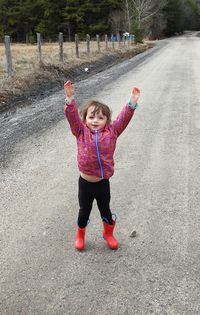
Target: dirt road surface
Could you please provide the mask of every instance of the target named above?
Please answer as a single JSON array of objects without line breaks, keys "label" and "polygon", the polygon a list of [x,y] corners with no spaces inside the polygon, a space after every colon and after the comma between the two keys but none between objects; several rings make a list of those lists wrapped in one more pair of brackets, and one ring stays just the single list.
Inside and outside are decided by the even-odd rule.
[{"label": "dirt road surface", "polygon": [[[167,315],[191,315],[200,314],[200,200],[199,195],[200,175],[200,39],[195,33],[187,33],[181,36],[160,41],[156,47],[109,69],[75,84],[78,104],[92,97],[102,100],[111,106],[114,118],[128,98],[132,86],[140,86],[142,93],[140,104],[129,126],[119,139],[115,157],[115,174],[111,180],[112,202],[112,209],[118,216],[115,234],[121,246],[116,252],[108,249],[102,237],[102,225],[96,204],[94,205],[86,237],[86,250],[80,253],[74,250],[73,245],[78,210],[77,193],[78,172],[76,162],[76,143],[63,114],[64,92],[60,91],[28,107],[22,108],[11,114],[3,114],[0,119],[0,147],[1,157],[0,180],[0,208],[1,212],[0,233],[0,314],[5,315],[19,314],[82,315],[88,314],[107,315],[127,314],[148,315],[152,314]],[[130,236],[136,230],[136,237]]]}]

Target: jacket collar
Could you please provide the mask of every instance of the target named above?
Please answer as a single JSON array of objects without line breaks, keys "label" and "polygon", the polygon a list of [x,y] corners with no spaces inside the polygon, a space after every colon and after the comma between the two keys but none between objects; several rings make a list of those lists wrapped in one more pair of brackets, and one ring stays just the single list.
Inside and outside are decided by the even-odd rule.
[{"label": "jacket collar", "polygon": [[[96,133],[95,132],[97,129],[95,130],[91,130],[84,122],[84,126],[92,133]],[[97,130],[99,131],[97,132],[101,132],[105,130],[107,126],[107,123],[103,128]]]}]

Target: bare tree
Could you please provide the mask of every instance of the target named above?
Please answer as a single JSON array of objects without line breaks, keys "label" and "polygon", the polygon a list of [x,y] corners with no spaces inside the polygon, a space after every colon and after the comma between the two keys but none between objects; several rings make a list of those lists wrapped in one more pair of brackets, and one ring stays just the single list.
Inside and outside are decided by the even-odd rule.
[{"label": "bare tree", "polygon": [[167,1],[165,0],[129,0],[130,2],[131,15],[138,20],[139,23],[141,23],[148,20],[152,17],[156,15],[166,4]]},{"label": "bare tree", "polygon": [[125,12],[126,28],[126,32],[127,30],[130,34],[131,28],[131,16],[130,18],[131,13],[129,7],[129,0],[126,0],[125,3]]},{"label": "bare tree", "polygon": [[126,15],[133,31],[134,32],[140,34],[139,38],[145,30],[146,26],[150,26],[151,22],[155,16],[161,14],[161,12],[163,8],[166,4],[167,0],[126,0],[125,5],[125,9]]},{"label": "bare tree", "polygon": [[150,38],[155,39],[161,38],[163,36],[163,32],[166,27],[167,23],[166,19],[165,18],[163,13],[161,12],[160,11],[157,15],[153,16],[151,23],[149,27],[148,34]]},{"label": "bare tree", "polygon": [[124,16],[123,11],[117,10],[115,10],[111,12],[110,17],[111,29],[114,34],[119,34],[123,29],[124,20]]}]

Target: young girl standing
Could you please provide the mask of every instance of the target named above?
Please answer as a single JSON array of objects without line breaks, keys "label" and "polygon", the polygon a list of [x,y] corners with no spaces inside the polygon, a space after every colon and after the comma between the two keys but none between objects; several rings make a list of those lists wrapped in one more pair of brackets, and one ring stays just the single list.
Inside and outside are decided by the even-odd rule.
[{"label": "young girl standing", "polygon": [[83,250],[85,246],[85,236],[86,228],[92,208],[93,201],[96,199],[102,220],[103,224],[103,236],[107,243],[110,249],[118,249],[118,242],[113,234],[116,221],[113,217],[110,208],[110,189],[109,178],[114,174],[114,161],[113,157],[117,139],[124,130],[133,116],[134,112],[138,105],[137,102],[140,95],[140,90],[133,87],[129,101],[125,105],[114,122],[111,122],[111,111],[108,106],[100,102],[93,100],[89,101],[81,110],[81,119],[76,107],[74,97],[74,86],[71,81],[67,81],[64,86],[66,97],[64,111],[67,119],[70,125],[71,130],[77,141],[78,155],[77,153],[78,167],[80,172],[78,197],[79,201],[78,227],[75,240],[74,245],[77,250]]}]

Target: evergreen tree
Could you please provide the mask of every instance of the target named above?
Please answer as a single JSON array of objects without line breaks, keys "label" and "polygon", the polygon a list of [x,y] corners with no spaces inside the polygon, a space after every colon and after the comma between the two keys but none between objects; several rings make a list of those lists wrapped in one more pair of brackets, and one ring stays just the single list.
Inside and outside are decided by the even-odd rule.
[{"label": "evergreen tree", "polygon": [[12,7],[13,3],[13,1],[11,0],[0,0],[0,37],[2,37],[5,35],[11,35],[13,34],[12,21],[9,17],[10,15],[10,11]]},{"label": "evergreen tree", "polygon": [[186,0],[187,7],[186,10],[186,18],[185,25],[190,27],[189,28],[189,29],[198,30],[200,29],[200,1],[194,0]]},{"label": "evergreen tree", "polygon": [[166,22],[167,25],[165,30],[165,34],[168,36],[174,35],[175,33],[179,33],[183,32],[184,28],[184,20],[185,16],[184,5],[184,1],[182,0],[175,0],[177,1],[171,0],[167,0],[167,4],[165,8],[164,9],[165,16],[167,23]]},{"label": "evergreen tree", "polygon": [[[200,11],[199,0],[150,0],[143,1],[135,0],[78,0],[61,0],[57,1],[53,0],[0,0],[0,38],[3,39],[4,35],[10,35],[13,41],[27,41],[36,37],[36,32],[40,32],[44,39],[56,40],[59,32],[63,32],[66,39],[73,40],[75,33],[78,33],[80,38],[84,39],[87,33],[94,37],[96,34],[103,35],[106,33],[110,36],[111,30],[120,31],[127,31],[123,28],[122,24],[126,28],[128,24],[131,31],[131,24],[136,27],[133,29],[135,33],[138,27],[139,32],[147,27],[154,21],[160,21],[156,25],[157,31],[162,28],[166,21],[167,26],[165,32],[168,35],[172,35],[177,32],[181,32],[188,26],[193,28],[200,25],[199,17]],[[134,9],[133,3],[135,5],[140,3],[142,4],[146,3],[146,6],[142,5],[143,10],[140,15],[137,7]],[[164,17],[159,9],[160,3],[166,2],[167,3],[164,10]],[[193,22],[191,25],[191,17],[193,17]],[[131,5],[126,8],[126,3]],[[128,13],[125,19],[125,12]]]},{"label": "evergreen tree", "polygon": [[19,0],[21,1],[13,0],[0,0],[0,36],[8,35],[12,35],[12,40],[19,41],[27,41],[29,36],[35,32],[35,25],[38,23],[42,16],[42,12],[41,7],[40,0],[35,0],[34,2],[30,0]]},{"label": "evergreen tree", "polygon": [[62,26],[63,18],[62,13],[66,4],[66,0],[61,0],[57,1],[53,0],[40,0],[40,4],[43,12],[43,16],[35,27],[35,31],[40,32],[42,36],[46,39],[53,40],[55,40],[57,35],[59,31],[62,31]]},{"label": "evergreen tree", "polygon": [[111,11],[117,9],[122,9],[122,0],[105,0],[101,1],[97,0],[87,0],[83,2],[76,0],[68,0],[65,8],[63,13],[64,21],[69,35],[73,37],[75,33],[78,33],[81,37],[85,37],[87,33],[94,37],[97,33],[98,34],[102,35],[109,32],[110,28],[110,24],[109,17]]}]

